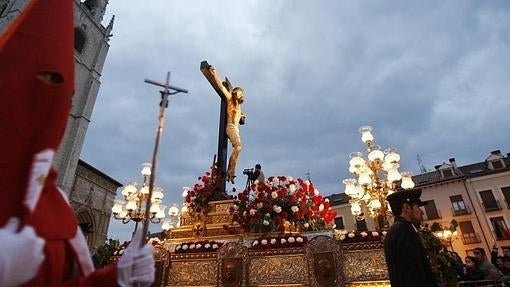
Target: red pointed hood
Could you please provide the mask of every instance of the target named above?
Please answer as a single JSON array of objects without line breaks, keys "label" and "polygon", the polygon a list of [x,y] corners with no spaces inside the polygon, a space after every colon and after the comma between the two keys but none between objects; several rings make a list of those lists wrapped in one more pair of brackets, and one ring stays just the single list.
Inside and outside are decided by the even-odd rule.
[{"label": "red pointed hood", "polygon": [[[42,150],[51,149],[56,151],[64,133],[70,108],[74,87],[73,6],[74,0],[32,0],[23,11],[11,24],[0,38],[0,120],[0,227],[11,216],[23,217],[22,202],[26,192],[33,156]],[[43,192],[55,197],[58,192],[54,184],[54,180],[46,180]]]}]

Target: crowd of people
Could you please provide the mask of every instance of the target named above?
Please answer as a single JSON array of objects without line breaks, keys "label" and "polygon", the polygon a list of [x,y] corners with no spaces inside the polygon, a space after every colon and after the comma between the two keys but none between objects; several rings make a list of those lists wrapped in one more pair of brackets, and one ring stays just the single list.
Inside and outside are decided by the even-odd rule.
[{"label": "crowd of people", "polygon": [[482,248],[474,248],[473,255],[466,256],[463,263],[460,257],[456,252],[449,252],[449,254],[456,266],[458,281],[468,281],[489,280],[493,281],[497,280],[510,281],[510,246],[501,247],[503,256],[498,255],[498,249],[496,245],[492,250],[490,261],[488,258],[484,249]]}]

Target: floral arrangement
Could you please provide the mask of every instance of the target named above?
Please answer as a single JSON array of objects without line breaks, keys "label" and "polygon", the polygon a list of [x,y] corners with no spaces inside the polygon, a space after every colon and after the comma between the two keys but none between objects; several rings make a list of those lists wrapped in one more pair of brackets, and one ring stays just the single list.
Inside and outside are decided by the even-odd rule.
[{"label": "floral arrangement", "polygon": [[262,233],[283,231],[287,230],[298,231],[313,231],[325,229],[327,224],[332,223],[336,215],[335,211],[331,210],[329,200],[324,198],[319,194],[319,190],[315,188],[312,182],[300,179],[294,180],[293,178],[285,176],[273,176],[264,181],[256,181],[244,191],[238,194],[235,198],[234,204],[229,211],[233,219],[234,226],[240,226],[243,231],[250,232],[262,232]]},{"label": "floral arrangement", "polygon": [[377,231],[363,231],[359,232],[340,230],[342,231],[335,231],[335,238],[343,243],[348,243],[371,242],[380,242],[386,234],[386,231],[382,231],[381,233]]},{"label": "floral arrangement", "polygon": [[268,237],[262,237],[252,241],[251,246],[252,249],[264,249],[281,248],[300,247],[306,244],[308,241],[307,237],[299,235],[288,235],[290,236]]},{"label": "floral arrangement", "polygon": [[207,241],[189,242],[181,243],[175,247],[175,252],[178,253],[183,253],[204,252],[211,252],[216,250],[224,244],[222,242],[210,241],[205,240]]},{"label": "floral arrangement", "polygon": [[209,172],[204,172],[206,173],[198,178],[199,182],[195,183],[195,184],[192,188],[188,188],[184,197],[184,202],[188,209],[191,215],[199,214],[207,211],[209,206],[209,202],[217,200],[223,200],[229,198],[225,193],[220,191],[221,183],[221,174],[214,165]]}]

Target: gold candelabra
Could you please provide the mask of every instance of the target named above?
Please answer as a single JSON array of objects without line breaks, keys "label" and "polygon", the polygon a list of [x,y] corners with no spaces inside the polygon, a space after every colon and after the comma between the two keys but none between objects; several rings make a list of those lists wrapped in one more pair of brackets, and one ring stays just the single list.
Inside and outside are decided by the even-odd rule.
[{"label": "gold candelabra", "polygon": [[391,194],[399,188],[410,189],[416,186],[412,180],[410,172],[398,172],[400,157],[395,148],[388,148],[383,151],[380,146],[376,145],[372,133],[372,128],[369,126],[362,126],[359,130],[362,142],[366,144],[367,150],[367,157],[363,158],[363,153],[359,152],[350,153],[349,170],[355,177],[342,180],[346,187],[345,192],[350,198],[351,211],[357,220],[364,220],[367,212],[371,218],[381,218],[387,219],[391,214],[391,210],[386,199],[387,195]]},{"label": "gold candelabra", "polygon": [[115,219],[121,220],[125,224],[131,221],[136,222],[135,230],[139,222],[146,219],[150,220],[153,223],[160,223],[165,216],[165,206],[161,204],[164,196],[162,187],[155,187],[152,193],[149,218],[146,218],[146,207],[145,203],[147,202],[149,194],[149,178],[151,175],[151,163],[143,163],[141,173],[143,177],[143,183],[139,189],[135,182],[129,182],[122,191],[123,200],[116,200],[112,210]]}]

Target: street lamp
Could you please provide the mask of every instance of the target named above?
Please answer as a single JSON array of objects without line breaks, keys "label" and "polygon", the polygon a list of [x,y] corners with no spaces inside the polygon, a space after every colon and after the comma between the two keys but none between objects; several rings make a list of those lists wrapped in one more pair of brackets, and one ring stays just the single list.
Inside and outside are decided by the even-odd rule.
[{"label": "street lamp", "polygon": [[173,228],[178,227],[179,227],[180,220],[180,216],[181,214],[180,209],[177,204],[173,203],[171,207],[169,207],[168,212],[169,217],[168,217],[163,220],[162,229],[166,231]]},{"label": "street lamp", "polygon": [[[133,221],[136,222],[135,231],[139,222],[146,219],[145,202],[146,204],[149,194],[149,179],[151,175],[151,163],[143,163],[141,173],[143,177],[143,183],[139,188],[135,182],[129,182],[122,191],[122,194],[125,200],[116,200],[112,210],[115,219],[121,220],[123,224]],[[149,217],[147,219],[154,223],[160,223],[165,216],[165,206],[161,204],[164,196],[162,187],[155,187],[152,193]]]},{"label": "street lamp", "polygon": [[355,177],[342,180],[346,187],[345,192],[350,198],[351,212],[357,220],[364,220],[367,212],[371,218],[383,218],[386,223],[387,219],[391,215],[389,205],[386,199],[387,195],[392,194],[397,188],[412,189],[415,185],[412,180],[410,172],[398,172],[400,157],[395,148],[389,148],[382,150],[380,146],[376,145],[372,132],[372,127],[368,126],[362,126],[359,130],[362,142],[366,144],[367,150],[367,156],[365,159],[362,152],[354,152],[350,154],[349,170]]}]

